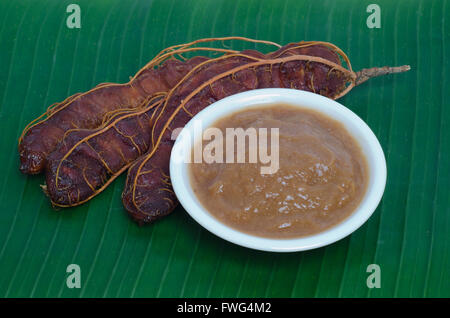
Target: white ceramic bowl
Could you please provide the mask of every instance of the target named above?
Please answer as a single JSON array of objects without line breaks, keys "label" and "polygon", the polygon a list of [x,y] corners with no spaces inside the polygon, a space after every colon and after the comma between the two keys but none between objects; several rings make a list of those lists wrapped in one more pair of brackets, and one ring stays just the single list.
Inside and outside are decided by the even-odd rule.
[{"label": "white ceramic bowl", "polygon": [[[346,107],[331,99],[309,92],[291,89],[275,89],[259,89],[233,95],[218,101],[201,111],[184,127],[172,150],[170,161],[170,174],[173,187],[180,202],[186,211],[202,226],[216,235],[230,242],[253,249],[278,252],[289,252],[313,249],[333,243],[349,235],[361,226],[372,214],[378,205],[384,192],[386,180],[386,164],[383,151],[376,137],[366,123]],[[253,107],[258,107],[275,103],[285,103],[305,109],[312,109],[322,113],[342,123],[359,144],[367,160],[369,177],[366,193],[357,209],[343,221],[325,231],[311,236],[289,239],[282,239],[264,238],[244,233],[223,224],[210,214],[201,204],[192,190],[188,171],[189,165],[186,160],[191,157],[192,148],[187,139],[187,131],[192,136],[194,132],[194,119],[201,120],[203,129],[208,128],[218,120],[239,111]]]}]

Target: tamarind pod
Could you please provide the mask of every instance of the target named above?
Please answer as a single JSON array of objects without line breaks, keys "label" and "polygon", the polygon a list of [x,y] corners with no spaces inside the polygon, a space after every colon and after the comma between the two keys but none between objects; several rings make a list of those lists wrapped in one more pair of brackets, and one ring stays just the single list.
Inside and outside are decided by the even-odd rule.
[{"label": "tamarind pod", "polygon": [[[154,125],[152,136],[154,147],[130,166],[122,199],[124,206],[131,218],[140,224],[152,222],[170,213],[178,204],[168,176],[171,147],[174,142],[170,138],[170,133],[175,128],[184,126],[190,118],[216,100],[246,90],[267,87],[286,87],[311,91],[335,99],[342,97],[354,87],[372,77],[407,71],[409,66],[364,69],[359,72],[353,73],[349,59],[340,49],[329,43],[315,42],[302,42],[283,47],[278,51],[268,55],[268,59],[259,59],[237,66],[229,61],[217,62],[223,64],[228,63],[229,69],[225,71],[217,65],[209,65],[209,69],[202,70],[197,67],[198,73],[190,72],[190,78],[185,78],[173,89],[169,93],[165,102],[162,120],[157,119]],[[346,62],[348,69],[343,68],[340,62],[341,58]],[[248,57],[258,57],[258,54],[248,54]],[[186,97],[184,92],[190,92]]]},{"label": "tamarind pod", "polygon": [[19,139],[20,169],[24,174],[36,174],[41,172],[45,165],[45,159],[55,148],[66,132],[71,129],[92,129],[100,126],[106,113],[125,108],[136,108],[149,96],[156,92],[167,91],[174,85],[195,65],[199,62],[199,57],[184,62],[174,59],[169,59],[157,69],[144,69],[134,78],[125,84],[105,83],[99,85],[87,92],[73,95],[64,101],[49,108],[45,114],[27,126]]},{"label": "tamarind pod", "polygon": [[[178,204],[170,184],[169,171],[170,152],[174,142],[171,138],[171,133],[175,128],[182,127],[197,113],[212,103],[227,96],[247,90],[266,87],[285,87],[313,91],[335,99],[346,93],[355,80],[355,73],[340,66],[340,55],[328,46],[318,43],[304,42],[285,46],[279,50],[266,56],[254,51],[247,51],[217,59],[213,62],[201,64],[195,68],[179,83],[168,94],[161,111],[153,126],[152,135],[153,148],[130,166],[122,199],[125,208],[130,216],[140,224],[152,222],[161,217],[170,213]],[[344,54],[343,59],[350,65]]]}]

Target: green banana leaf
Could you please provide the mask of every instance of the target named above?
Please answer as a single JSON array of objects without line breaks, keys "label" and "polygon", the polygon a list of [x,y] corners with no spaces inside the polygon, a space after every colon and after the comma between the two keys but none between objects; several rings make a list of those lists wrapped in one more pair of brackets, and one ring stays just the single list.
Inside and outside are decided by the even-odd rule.
[{"label": "green banana leaf", "polygon": [[[0,296],[7,297],[450,297],[449,225],[450,221],[450,66],[450,1],[406,0],[291,0],[110,0],[0,0]],[[180,206],[171,215],[152,225],[139,227],[126,216],[120,198],[125,176],[116,180],[105,192],[80,207],[55,211],[40,189],[44,176],[24,176],[18,170],[17,139],[27,123],[45,111],[49,105],[77,92],[85,91],[102,82],[124,82],[163,48],[201,38],[231,35],[242,36],[284,43],[305,40],[318,40],[333,42],[347,53],[355,70],[366,67],[410,64],[412,69],[406,73],[376,78],[354,89],[340,101],[366,121],[379,139],[387,159],[388,181],[382,202],[368,222],[350,236],[329,246],[305,252],[281,254],[256,251],[233,245],[204,230]],[[67,28],[67,5],[77,3],[81,10],[81,28]],[[81,271],[81,288],[67,288],[68,264],[79,264]],[[379,5],[381,28],[369,28],[367,22],[371,12],[366,9],[372,3]],[[380,265],[380,288],[368,288],[369,264]],[[237,49],[252,48],[267,49],[259,45],[226,43]]]}]

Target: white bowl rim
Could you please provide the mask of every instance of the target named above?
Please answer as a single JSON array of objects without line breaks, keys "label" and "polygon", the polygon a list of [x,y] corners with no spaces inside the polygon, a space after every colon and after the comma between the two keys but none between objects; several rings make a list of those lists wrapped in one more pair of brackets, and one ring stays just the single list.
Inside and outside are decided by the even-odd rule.
[{"label": "white bowl rim", "polygon": [[233,113],[256,106],[259,107],[276,103],[285,103],[305,109],[312,109],[322,113],[342,123],[361,146],[363,152],[366,157],[369,174],[369,179],[365,195],[357,209],[348,217],[336,225],[322,232],[309,236],[285,239],[268,238],[251,235],[232,228],[219,221],[202,206],[192,191],[188,171],[189,164],[182,163],[174,158],[176,153],[190,156],[191,149],[184,147],[180,137],[176,139],[170,158],[170,175],[173,188],[178,199],[189,215],[208,231],[232,243],[252,249],[274,252],[290,252],[310,250],[331,244],[349,235],[358,229],[373,214],[381,199],[385,188],[387,173],[385,157],[381,146],[377,138],[367,124],[353,112],[338,102],[320,95],[305,91],[281,88],[266,88],[247,91],[224,98],[212,104],[195,115],[182,130],[193,133],[194,125],[194,119],[202,120],[203,128],[208,128],[216,121]]}]

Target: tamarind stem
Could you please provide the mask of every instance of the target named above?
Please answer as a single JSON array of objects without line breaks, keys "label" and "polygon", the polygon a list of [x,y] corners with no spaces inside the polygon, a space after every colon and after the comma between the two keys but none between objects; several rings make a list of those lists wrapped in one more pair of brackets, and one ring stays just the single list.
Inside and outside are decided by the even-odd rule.
[{"label": "tamarind stem", "polygon": [[363,83],[371,78],[380,76],[388,74],[405,72],[410,70],[411,69],[409,65],[402,65],[404,66],[392,67],[386,66],[382,67],[378,67],[362,69],[360,71],[356,72],[356,75],[355,86],[359,85]]}]

